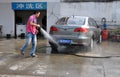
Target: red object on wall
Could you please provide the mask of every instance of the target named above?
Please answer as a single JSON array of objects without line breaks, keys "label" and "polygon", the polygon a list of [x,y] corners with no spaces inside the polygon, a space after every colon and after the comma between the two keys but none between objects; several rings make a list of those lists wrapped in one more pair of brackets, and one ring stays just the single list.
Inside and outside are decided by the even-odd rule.
[{"label": "red object on wall", "polygon": [[102,40],[108,40],[108,31],[106,30],[102,30]]}]

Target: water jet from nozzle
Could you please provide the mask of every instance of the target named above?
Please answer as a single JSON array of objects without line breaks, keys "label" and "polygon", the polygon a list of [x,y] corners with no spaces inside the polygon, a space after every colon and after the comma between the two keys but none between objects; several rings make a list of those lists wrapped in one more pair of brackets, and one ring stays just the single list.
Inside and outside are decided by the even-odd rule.
[{"label": "water jet from nozzle", "polygon": [[60,45],[53,39],[53,37],[42,28],[40,30],[42,34],[43,34],[46,39],[55,44],[58,46]]}]

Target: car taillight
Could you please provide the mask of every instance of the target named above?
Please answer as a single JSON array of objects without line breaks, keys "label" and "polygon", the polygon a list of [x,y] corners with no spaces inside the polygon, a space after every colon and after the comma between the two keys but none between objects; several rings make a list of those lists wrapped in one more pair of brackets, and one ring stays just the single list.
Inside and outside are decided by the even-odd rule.
[{"label": "car taillight", "polygon": [[81,32],[86,33],[88,31],[87,28],[76,28],[75,27],[74,32]]},{"label": "car taillight", "polygon": [[52,26],[50,28],[50,32],[57,31],[59,30],[55,27],[53,26]]}]

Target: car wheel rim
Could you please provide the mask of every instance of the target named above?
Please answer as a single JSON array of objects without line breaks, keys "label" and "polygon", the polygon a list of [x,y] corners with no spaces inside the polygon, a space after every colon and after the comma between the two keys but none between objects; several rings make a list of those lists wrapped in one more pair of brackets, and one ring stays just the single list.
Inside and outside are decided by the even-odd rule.
[{"label": "car wheel rim", "polygon": [[99,43],[100,42],[101,44],[102,40],[102,36],[100,35]]},{"label": "car wheel rim", "polygon": [[93,39],[91,39],[90,48],[93,49]]}]

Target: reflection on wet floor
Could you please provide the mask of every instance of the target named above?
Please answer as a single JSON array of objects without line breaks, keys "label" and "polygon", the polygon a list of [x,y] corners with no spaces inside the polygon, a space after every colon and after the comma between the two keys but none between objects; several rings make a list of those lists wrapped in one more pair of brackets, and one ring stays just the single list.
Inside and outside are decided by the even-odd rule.
[{"label": "reflection on wet floor", "polygon": [[[104,75],[105,75],[109,77],[118,77],[120,76],[119,74],[120,68],[119,66],[120,62],[120,58],[106,58],[104,57],[103,59],[93,58],[89,58],[83,57],[83,56],[94,57],[109,56],[119,56],[120,54],[120,50],[119,52],[120,47],[120,43],[119,42],[103,41],[102,44],[99,45],[95,44],[94,48],[92,51],[85,49],[87,48],[83,46],[79,47],[73,47],[65,48],[67,47],[62,47],[61,52],[58,54],[54,54],[46,55],[46,48],[49,48],[48,51],[50,50],[50,46],[46,46],[46,40],[44,39],[38,39],[37,50],[38,57],[36,58],[32,58],[29,56],[30,46],[26,49],[26,53],[25,56],[20,55],[19,50],[19,48],[23,45],[25,40],[23,39],[11,39],[9,40],[4,40],[0,41],[0,70],[3,70],[1,71],[0,72],[0,77],[1,77],[2,74],[3,77],[7,76],[6,77],[12,76],[10,77],[16,77],[12,75],[16,75],[19,77],[31,77],[29,76],[38,77],[78,77],[104,77]],[[82,57],[76,57],[78,56],[82,56]],[[8,76],[6,75],[10,75]],[[75,55],[77,56],[74,56]],[[110,71],[111,70],[113,71]]]},{"label": "reflection on wet floor", "polygon": [[[116,42],[107,41],[103,41],[102,43],[98,45],[99,44],[95,44],[95,45],[92,51],[86,50],[88,51],[84,51],[80,49],[78,53],[75,54],[83,56],[98,57],[107,57],[116,56],[120,56],[120,51],[119,53],[120,47],[120,43]],[[82,53],[83,51],[84,53],[85,54]]]},{"label": "reflection on wet floor", "polygon": [[[67,48],[63,46],[59,48],[60,52],[59,55],[60,53],[65,54],[63,53],[72,54],[80,54],[84,53],[89,54],[87,53],[91,54],[102,55],[112,56],[110,55],[115,56],[120,55],[120,50],[119,52],[120,48],[120,42],[104,41],[100,44],[98,44],[94,43],[94,48],[92,50],[88,50],[85,46],[73,47],[67,47]],[[4,53],[19,53],[19,51],[20,47],[24,44],[25,40],[26,39],[13,39],[5,40],[7,39],[2,39],[0,42],[0,46],[1,52],[0,52],[1,54],[3,49],[4,51]],[[50,50],[51,52],[51,50],[50,46],[47,44],[47,40],[46,40],[43,38],[39,39],[38,38],[37,45],[37,51],[35,52],[40,53],[46,53],[51,54]],[[26,49],[26,53],[29,53],[31,46],[31,45]]]},{"label": "reflection on wet floor", "polygon": [[[116,56],[120,56],[120,51],[119,53],[120,47],[120,43],[119,42],[105,41],[104,41],[100,44],[94,43],[94,48],[91,50],[90,51],[87,47],[83,46],[71,47],[67,47],[63,46],[58,48],[60,53],[58,54],[62,53],[63,54],[67,54],[65,53],[70,54],[74,54],[78,56],[83,56],[98,57],[105,57]],[[51,48],[49,47],[48,46],[48,51],[46,52],[50,52]]]}]

